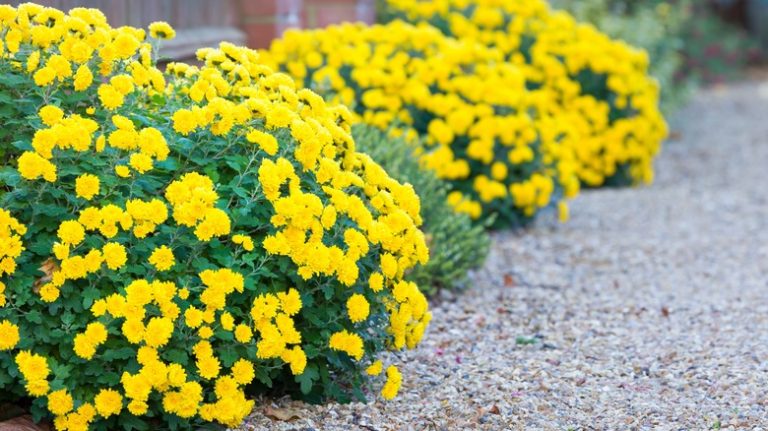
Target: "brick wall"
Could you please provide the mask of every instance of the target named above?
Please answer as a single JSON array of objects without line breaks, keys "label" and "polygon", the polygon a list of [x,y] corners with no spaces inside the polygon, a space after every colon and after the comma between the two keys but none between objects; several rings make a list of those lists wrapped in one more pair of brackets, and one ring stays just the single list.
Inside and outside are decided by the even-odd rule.
[{"label": "brick wall", "polygon": [[272,39],[281,35],[285,29],[298,27],[311,28],[322,27],[335,23],[347,21],[361,21],[372,23],[375,19],[375,0],[240,0],[241,29],[246,33],[247,43],[250,47],[259,48],[267,47]]},{"label": "brick wall", "polygon": [[371,23],[375,20],[375,0],[304,0],[303,17],[303,26],[309,28],[325,27],[329,25],[346,21],[361,21]]}]

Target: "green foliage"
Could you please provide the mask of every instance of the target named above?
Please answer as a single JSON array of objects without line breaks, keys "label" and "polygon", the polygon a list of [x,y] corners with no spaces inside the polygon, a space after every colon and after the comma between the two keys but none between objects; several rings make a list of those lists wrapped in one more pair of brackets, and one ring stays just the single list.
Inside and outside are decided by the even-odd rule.
[{"label": "green foliage", "polygon": [[757,41],[750,38],[745,31],[723,21],[704,4],[696,4],[693,10],[692,18],[686,22],[682,35],[684,42],[683,56],[684,62],[681,74],[702,83],[717,83],[740,78],[748,64],[760,58],[760,51]]},{"label": "green foliage", "polygon": [[662,109],[666,112],[670,112],[681,106],[698,85],[734,79],[739,77],[749,62],[759,56],[758,44],[743,31],[721,20],[711,9],[709,3],[686,0],[551,0],[554,7],[566,10],[582,21],[591,23],[610,36],[621,39],[648,52],[651,60],[650,72],[660,83],[664,90],[661,95]]},{"label": "green foliage", "polygon": [[405,278],[415,282],[426,294],[433,294],[440,288],[454,289],[466,287],[468,271],[482,265],[488,253],[490,242],[489,236],[482,225],[474,225],[469,216],[454,211],[447,201],[448,186],[431,171],[423,169],[420,165],[412,147],[402,139],[389,137],[385,133],[374,127],[360,124],[353,127],[353,134],[358,150],[368,154],[398,181],[411,184],[419,195],[421,203],[422,229],[425,234],[431,253],[429,263],[413,268]]}]

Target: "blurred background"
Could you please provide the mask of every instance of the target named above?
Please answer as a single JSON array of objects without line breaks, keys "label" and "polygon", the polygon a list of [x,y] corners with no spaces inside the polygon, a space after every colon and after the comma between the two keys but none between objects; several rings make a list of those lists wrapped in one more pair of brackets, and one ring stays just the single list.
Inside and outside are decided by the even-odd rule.
[{"label": "blurred background", "polygon": [[749,68],[760,64],[768,47],[768,0],[553,0],[555,6],[568,10],[581,20],[592,23],[610,35],[647,50],[651,57],[651,73],[663,84],[662,107],[666,112],[672,110],[685,101],[687,95],[697,86],[716,84],[744,77]]},{"label": "blurred background", "polygon": [[[583,21],[591,23],[610,35],[647,50],[652,58],[651,72],[661,83],[664,90],[662,108],[668,112],[680,106],[697,86],[718,84],[741,78],[748,74],[762,74],[760,67],[768,50],[768,0],[552,0],[553,7],[567,10]],[[105,12],[110,22],[117,26],[124,24],[143,27],[156,20],[166,20],[178,30],[178,37],[163,46],[163,56],[174,59],[189,59],[198,47],[214,45],[223,40],[258,48],[266,47],[286,29],[294,27],[313,28],[346,21],[362,21],[371,23],[386,16],[387,12],[381,0],[41,0],[37,2],[65,10],[77,6],[96,7]]]},{"label": "blurred background", "polygon": [[[308,28],[324,27],[331,24],[347,21],[361,21],[372,23],[376,19],[376,0],[35,0],[36,3],[66,11],[77,6],[97,8],[105,13],[110,23],[115,27],[126,25],[145,28],[153,21],[166,21],[176,29],[178,35],[175,39],[164,44],[163,55],[176,59],[186,59],[193,56],[196,49],[205,46],[213,46],[223,40],[256,48],[265,48],[275,38],[280,36],[285,29],[297,27]],[[10,1],[11,6],[16,6],[26,1]]]}]

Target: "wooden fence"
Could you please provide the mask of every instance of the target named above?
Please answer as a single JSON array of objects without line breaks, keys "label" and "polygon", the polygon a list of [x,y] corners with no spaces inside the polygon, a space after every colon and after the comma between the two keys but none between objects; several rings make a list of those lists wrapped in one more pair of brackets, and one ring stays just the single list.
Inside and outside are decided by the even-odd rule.
[{"label": "wooden fence", "polygon": [[[75,7],[87,7],[100,9],[107,17],[111,26],[115,27],[126,25],[145,28],[150,23],[156,21],[166,21],[177,30],[177,39],[163,43],[162,56],[177,59],[191,57],[199,47],[215,45],[224,40],[239,44],[245,43],[245,36],[239,27],[240,22],[238,10],[241,2],[237,0],[36,0],[35,3],[56,8],[65,11]],[[17,6],[25,1],[11,1],[5,3]]]},{"label": "wooden fence", "polygon": [[[162,56],[176,59],[190,57],[200,46],[213,46],[224,40],[257,48],[266,47],[273,38],[278,37],[285,29],[293,27],[319,27],[343,21],[363,21],[370,22],[374,20],[375,0],[33,0],[37,3],[66,11],[74,7],[84,7],[97,8],[104,12],[113,27],[124,25],[144,27],[154,21],[166,21],[177,30],[177,39],[163,43]],[[25,1],[4,2],[16,6]]]}]

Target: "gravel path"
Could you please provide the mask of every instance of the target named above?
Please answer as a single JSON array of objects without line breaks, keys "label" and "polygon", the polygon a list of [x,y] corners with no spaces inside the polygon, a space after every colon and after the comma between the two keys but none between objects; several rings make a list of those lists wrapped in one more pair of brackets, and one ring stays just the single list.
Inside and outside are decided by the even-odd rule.
[{"label": "gravel path", "polygon": [[[753,83],[705,91],[674,119],[679,138],[668,144],[657,165],[658,179],[651,188],[585,192],[572,206],[573,220],[564,226],[545,222],[522,234],[498,233],[488,265],[476,275],[474,290],[457,298],[446,297],[432,308],[435,318],[421,347],[405,356],[404,385],[397,400],[387,403],[311,406],[286,400],[262,401],[244,429],[315,430],[455,430],[459,429],[634,430],[768,429],[768,140],[768,84]],[[294,409],[302,418],[289,421],[274,420],[263,413],[273,407]]]}]

